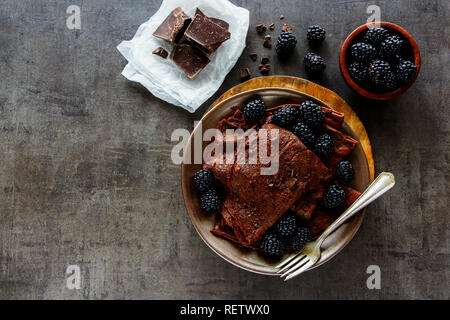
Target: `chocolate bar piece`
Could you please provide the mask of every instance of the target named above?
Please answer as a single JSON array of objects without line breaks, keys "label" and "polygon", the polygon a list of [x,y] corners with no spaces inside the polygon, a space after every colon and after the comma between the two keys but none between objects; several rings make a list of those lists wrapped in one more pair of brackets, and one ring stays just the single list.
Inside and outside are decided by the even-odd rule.
[{"label": "chocolate bar piece", "polygon": [[[216,18],[212,17],[208,17],[210,20],[223,28],[227,30],[229,30],[229,25],[226,21]],[[195,14],[196,15],[198,14],[203,16],[206,17],[207,17],[201,10],[197,8]]]},{"label": "chocolate bar piece", "polygon": [[155,49],[152,53],[161,57],[161,58],[166,59],[168,55],[168,52],[164,49],[162,47],[158,47],[160,48]]},{"label": "chocolate bar piece", "polygon": [[200,14],[196,14],[195,18],[190,24],[184,34],[186,38],[200,48],[204,52],[208,55],[215,51],[220,45],[231,37],[230,32],[217,24],[213,22],[207,17],[203,16]]},{"label": "chocolate bar piece", "polygon": [[184,72],[189,79],[193,79],[209,64],[210,60],[196,48],[192,45],[188,43],[183,43],[175,46],[173,50],[170,55],[170,59],[176,64],[178,68]]},{"label": "chocolate bar piece", "polygon": [[187,28],[189,24],[192,20],[189,16],[184,13],[180,7],[177,7],[171,12],[156,30],[153,34],[153,36],[166,40],[170,42],[178,42],[181,38],[185,29]]}]

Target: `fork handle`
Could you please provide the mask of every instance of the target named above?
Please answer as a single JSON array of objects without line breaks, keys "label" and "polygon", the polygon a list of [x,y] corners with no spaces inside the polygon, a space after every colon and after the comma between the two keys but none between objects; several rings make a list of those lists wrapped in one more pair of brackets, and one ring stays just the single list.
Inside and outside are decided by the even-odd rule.
[{"label": "fork handle", "polygon": [[369,186],[357,199],[353,204],[349,206],[347,210],[332,223],[323,233],[319,238],[317,242],[320,246],[325,238],[334,231],[340,226],[347,220],[376,199],[389,190],[395,185],[395,179],[393,174],[388,172],[382,172]]}]

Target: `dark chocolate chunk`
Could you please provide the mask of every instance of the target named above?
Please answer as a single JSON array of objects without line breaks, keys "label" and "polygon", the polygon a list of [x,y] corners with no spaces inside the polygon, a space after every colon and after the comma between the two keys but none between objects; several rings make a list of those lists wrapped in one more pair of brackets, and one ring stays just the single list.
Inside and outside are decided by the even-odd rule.
[{"label": "dark chocolate chunk", "polygon": [[275,24],[273,23],[269,25],[269,29],[272,30],[276,29],[275,28]]},{"label": "dark chocolate chunk", "polygon": [[243,68],[241,69],[240,70],[240,77],[242,81],[246,81],[246,80],[250,79],[251,74],[249,68]]},{"label": "dark chocolate chunk", "polygon": [[257,54],[256,53],[252,53],[249,55],[252,60],[255,61],[257,60]]},{"label": "dark chocolate chunk", "polygon": [[225,29],[228,30],[229,30],[229,24],[225,21],[217,18],[211,17],[207,17],[201,10],[197,8],[195,13],[196,15],[198,14],[208,18],[213,22]]},{"label": "dark chocolate chunk", "polygon": [[228,40],[231,36],[230,32],[217,24],[213,22],[208,18],[199,14],[197,14],[185,32],[185,37],[199,47],[203,51],[207,54],[211,54],[213,52],[224,42]]},{"label": "dark chocolate chunk", "polygon": [[261,64],[265,65],[268,64],[269,60],[269,58],[267,57],[263,57],[261,60]]},{"label": "dark chocolate chunk", "polygon": [[155,49],[152,53],[161,57],[161,58],[166,59],[168,55],[168,52],[164,49],[162,47],[158,47],[160,48]]},{"label": "dark chocolate chunk", "polygon": [[175,46],[173,50],[170,55],[170,58],[177,66],[180,69],[186,74],[189,79],[193,79],[207,66],[210,61],[205,55],[192,45],[188,43],[183,43]]},{"label": "dark chocolate chunk", "polygon": [[265,35],[264,40],[263,46],[267,48],[271,48],[272,46],[271,39],[270,35]]},{"label": "dark chocolate chunk", "polygon": [[181,7],[177,7],[171,12],[156,30],[153,34],[153,36],[166,40],[170,42],[177,42],[182,38],[183,32],[188,26],[192,19],[182,11]]},{"label": "dark chocolate chunk", "polygon": [[285,18],[284,15],[281,15],[280,18],[280,20],[283,20]]},{"label": "dark chocolate chunk", "polygon": [[256,26],[256,28],[257,32],[261,33],[265,31],[267,28],[264,24],[260,24]]}]

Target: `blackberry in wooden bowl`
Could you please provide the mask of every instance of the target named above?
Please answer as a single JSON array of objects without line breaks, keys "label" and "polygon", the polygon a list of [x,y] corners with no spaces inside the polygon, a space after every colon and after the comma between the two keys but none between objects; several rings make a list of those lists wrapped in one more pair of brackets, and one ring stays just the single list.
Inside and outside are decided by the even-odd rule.
[{"label": "blackberry in wooden bowl", "polygon": [[416,42],[406,30],[395,24],[388,22],[380,22],[379,25],[369,23],[356,28],[347,38],[342,45],[340,55],[340,69],[346,83],[359,94],[365,97],[376,100],[389,100],[404,93],[414,82],[419,74],[421,63],[420,51]]}]

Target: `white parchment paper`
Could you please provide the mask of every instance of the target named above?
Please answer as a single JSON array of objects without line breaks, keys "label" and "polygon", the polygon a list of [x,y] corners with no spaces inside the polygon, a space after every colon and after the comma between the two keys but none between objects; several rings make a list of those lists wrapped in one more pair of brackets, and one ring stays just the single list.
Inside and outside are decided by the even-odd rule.
[{"label": "white parchment paper", "polygon": [[[172,104],[193,112],[218,90],[227,75],[233,67],[242,53],[246,45],[246,37],[249,25],[249,10],[236,6],[227,0],[164,0],[159,10],[146,22],[140,26],[132,40],[122,42],[116,47],[129,62],[121,73],[129,80],[141,83],[145,87],[155,96]],[[162,47],[170,54],[173,44],[157,38],[151,35],[172,10],[180,6],[185,13],[193,18],[197,7],[206,15],[222,19],[229,23],[229,30],[231,34],[231,38],[220,46],[216,52],[209,57],[211,61],[205,69],[193,80],[188,79],[182,71],[178,69],[169,58],[165,59],[151,53],[155,48]]]}]

